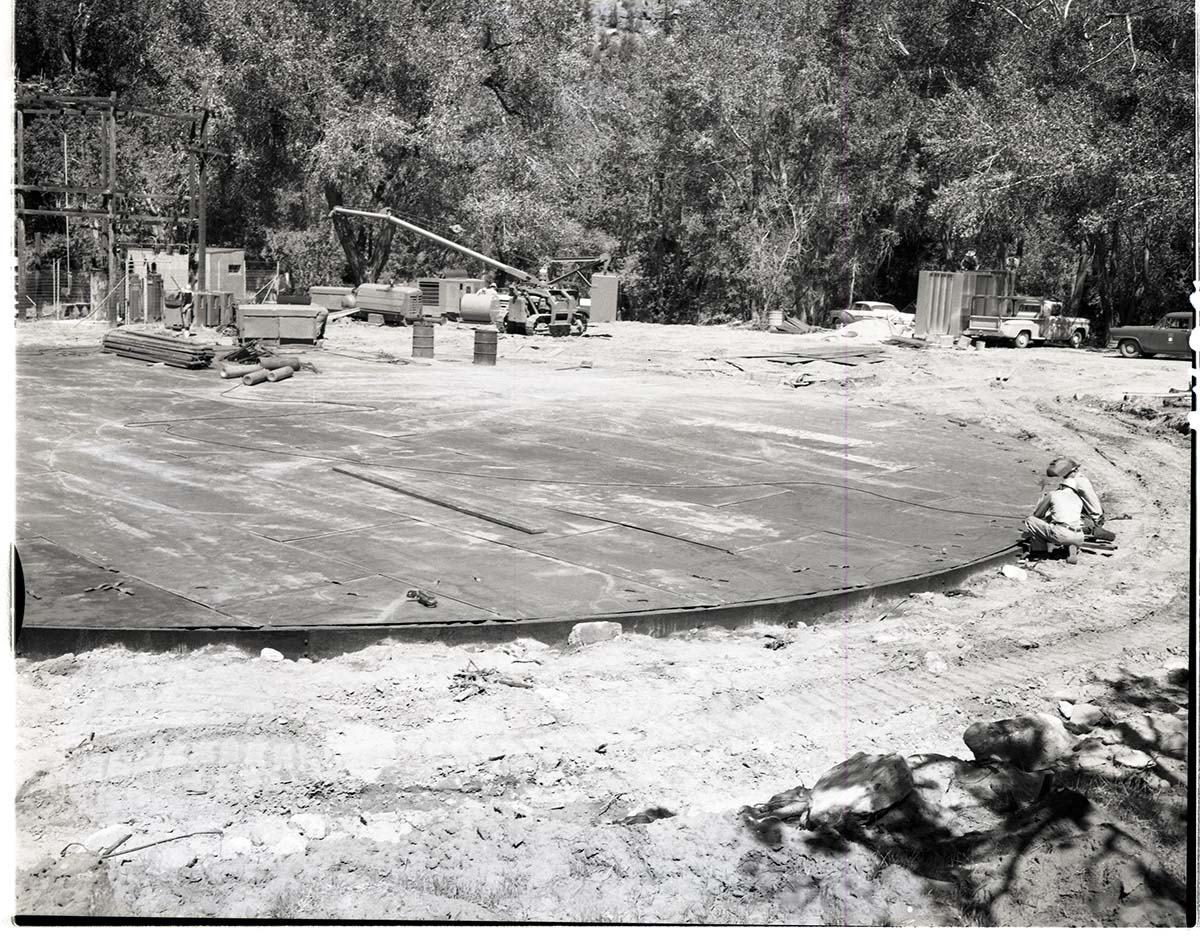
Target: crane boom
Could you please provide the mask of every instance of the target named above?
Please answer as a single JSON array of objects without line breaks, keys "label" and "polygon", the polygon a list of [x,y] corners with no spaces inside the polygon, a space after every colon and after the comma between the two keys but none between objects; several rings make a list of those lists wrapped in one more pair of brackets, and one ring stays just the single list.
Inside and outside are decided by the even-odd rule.
[{"label": "crane boom", "polygon": [[389,211],[375,212],[339,207],[331,209],[330,218],[337,214],[382,220],[422,236],[442,246],[488,265],[507,274],[522,283],[537,284],[537,278],[526,272],[463,246],[394,216]]}]

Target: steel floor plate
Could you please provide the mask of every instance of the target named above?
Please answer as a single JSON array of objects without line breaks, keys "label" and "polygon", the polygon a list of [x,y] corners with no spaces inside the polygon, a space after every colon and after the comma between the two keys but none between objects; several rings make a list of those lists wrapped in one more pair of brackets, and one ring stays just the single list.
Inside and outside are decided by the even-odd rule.
[{"label": "steel floor plate", "polygon": [[[788,394],[747,384],[589,371],[556,372],[512,359],[490,369],[455,361],[400,367],[309,351],[321,372],[254,388],[220,380],[217,372],[154,367],[98,353],[18,355],[18,546],[26,575],[25,628],[140,629],[298,628],[573,619],[792,598],[941,573],[1010,548],[1037,489],[1042,453],[981,429],[846,399]],[[468,504],[484,518],[335,472],[334,465],[357,465],[426,496]],[[529,534],[486,519],[488,507],[546,532]],[[405,598],[416,587],[437,595],[434,609]],[[97,586],[123,580],[125,592]]]}]

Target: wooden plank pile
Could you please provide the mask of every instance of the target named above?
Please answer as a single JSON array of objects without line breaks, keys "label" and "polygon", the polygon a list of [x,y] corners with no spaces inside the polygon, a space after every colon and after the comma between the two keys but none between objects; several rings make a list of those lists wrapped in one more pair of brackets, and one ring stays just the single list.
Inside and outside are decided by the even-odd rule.
[{"label": "wooden plank pile", "polygon": [[808,325],[790,316],[784,316],[782,323],[777,327],[771,328],[771,331],[778,333],[803,334],[823,330],[818,328]]},{"label": "wooden plank pile", "polygon": [[105,335],[102,344],[102,351],[124,357],[154,363],[162,363],[170,366],[191,369],[207,368],[212,364],[214,350],[211,344],[197,344],[186,340],[171,338],[164,335],[152,335],[114,329]]}]

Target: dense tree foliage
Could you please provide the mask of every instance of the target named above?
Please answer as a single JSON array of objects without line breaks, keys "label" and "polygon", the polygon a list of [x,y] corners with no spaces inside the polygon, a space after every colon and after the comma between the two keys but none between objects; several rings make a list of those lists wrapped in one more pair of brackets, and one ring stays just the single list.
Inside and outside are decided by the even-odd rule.
[{"label": "dense tree foliage", "polygon": [[[406,278],[465,263],[425,241],[384,227],[328,218],[333,205],[385,208],[508,262],[534,270],[550,256],[613,252],[633,311],[641,318],[685,322],[749,316],[777,307],[802,316],[861,297],[911,302],[920,268],[952,268],[973,248],[986,268],[1019,261],[1022,290],[1059,297],[1102,322],[1145,319],[1179,303],[1191,275],[1193,10],[1182,0],[1133,0],[1119,9],[1099,0],[927,0],[848,4],[837,0],[225,0],[17,0],[17,78],[47,89],[121,96],[153,107],[212,108],[211,140],[229,156],[211,165],[210,243],[243,244],[287,265],[302,283]],[[141,119],[123,136],[121,173],[130,184],[184,193],[189,179],[177,131]],[[25,149],[32,178],[62,177],[61,120],[32,119]],[[72,175],[99,171],[81,142]]]}]

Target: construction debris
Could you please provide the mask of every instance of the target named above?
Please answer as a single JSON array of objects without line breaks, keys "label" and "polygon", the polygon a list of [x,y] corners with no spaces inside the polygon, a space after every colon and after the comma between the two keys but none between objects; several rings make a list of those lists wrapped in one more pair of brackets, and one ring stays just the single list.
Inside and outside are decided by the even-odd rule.
[{"label": "construction debris", "polygon": [[432,608],[437,606],[438,602],[436,596],[432,593],[423,589],[409,589],[406,595],[407,600],[417,600],[422,606]]},{"label": "construction debris", "polygon": [[102,351],[137,360],[188,369],[199,369],[209,367],[213,359],[213,346],[209,344],[199,345],[185,340],[114,329],[105,335],[102,344]]},{"label": "construction debris", "polygon": [[473,661],[468,661],[467,666],[452,675],[450,688],[455,694],[454,700],[459,703],[473,696],[484,693],[490,685],[495,684],[518,688],[533,688],[533,683],[529,680],[503,675],[495,668],[481,668],[475,665]]}]

